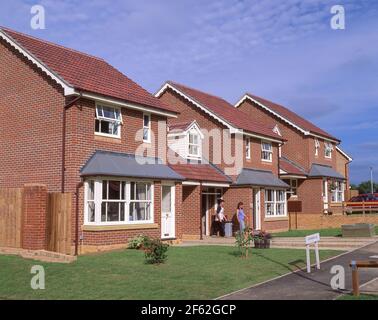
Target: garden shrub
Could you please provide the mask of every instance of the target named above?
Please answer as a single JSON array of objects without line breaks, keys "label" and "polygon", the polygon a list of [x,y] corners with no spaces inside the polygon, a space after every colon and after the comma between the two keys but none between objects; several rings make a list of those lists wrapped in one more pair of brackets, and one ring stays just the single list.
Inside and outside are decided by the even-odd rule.
[{"label": "garden shrub", "polygon": [[145,242],[148,237],[143,235],[139,235],[135,237],[128,242],[128,248],[130,249],[134,249],[138,250],[143,248]]},{"label": "garden shrub", "polygon": [[144,242],[143,246],[145,254],[146,263],[151,264],[157,264],[164,263],[167,258],[167,252],[169,245],[164,243],[159,239],[152,239],[147,237]]}]

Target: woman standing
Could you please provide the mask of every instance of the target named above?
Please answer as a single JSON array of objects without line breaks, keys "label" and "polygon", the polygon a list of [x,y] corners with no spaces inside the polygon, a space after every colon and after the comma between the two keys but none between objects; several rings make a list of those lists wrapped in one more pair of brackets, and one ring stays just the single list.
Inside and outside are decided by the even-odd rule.
[{"label": "woman standing", "polygon": [[243,207],[243,202],[239,202],[237,208],[237,219],[239,223],[240,232],[244,232],[245,226],[245,220],[246,218]]}]

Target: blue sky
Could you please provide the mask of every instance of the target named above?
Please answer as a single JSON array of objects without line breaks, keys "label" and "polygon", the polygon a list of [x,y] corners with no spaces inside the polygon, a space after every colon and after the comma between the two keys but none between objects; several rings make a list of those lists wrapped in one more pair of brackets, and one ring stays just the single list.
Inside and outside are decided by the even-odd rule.
[{"label": "blue sky", "polygon": [[[104,58],[109,62],[150,91],[155,92],[165,80],[174,80],[222,96],[233,104],[247,91],[264,97],[287,106],[343,140],[342,148],[353,156],[354,160],[351,166],[351,181],[356,182],[369,179],[369,165],[374,167],[378,179],[378,0],[310,0],[306,1],[294,0],[283,1],[271,0],[258,1],[238,0],[159,0],[127,1],[123,0],[55,1],[2,0],[0,8],[0,24],[39,37]],[[36,4],[42,4],[46,10],[46,30],[32,30],[30,26],[30,7]],[[331,5],[343,4],[346,12],[346,30],[334,30],[330,28]]]}]

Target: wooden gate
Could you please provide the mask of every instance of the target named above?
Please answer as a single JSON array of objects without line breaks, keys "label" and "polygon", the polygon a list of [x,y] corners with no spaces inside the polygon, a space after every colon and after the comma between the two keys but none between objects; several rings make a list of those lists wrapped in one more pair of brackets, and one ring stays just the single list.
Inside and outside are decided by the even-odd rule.
[{"label": "wooden gate", "polygon": [[71,254],[71,212],[72,194],[68,193],[63,194],[61,193],[50,193],[49,197],[47,215],[47,250],[50,251],[66,254]]},{"label": "wooden gate", "polygon": [[0,247],[8,247],[21,248],[22,240],[22,230],[23,208],[23,188],[18,188],[16,189],[0,189]]}]

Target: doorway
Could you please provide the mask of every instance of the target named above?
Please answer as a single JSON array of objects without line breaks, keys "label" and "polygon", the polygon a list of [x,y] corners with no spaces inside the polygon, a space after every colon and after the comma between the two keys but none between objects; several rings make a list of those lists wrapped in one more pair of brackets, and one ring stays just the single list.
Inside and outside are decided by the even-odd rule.
[{"label": "doorway", "polygon": [[162,206],[161,219],[162,219],[161,223],[162,239],[175,239],[175,189],[174,185],[162,185]]},{"label": "doorway", "polygon": [[218,205],[218,201],[222,196],[222,189],[207,188],[203,190],[202,195],[202,204],[201,213],[202,235],[206,236],[210,236],[214,233],[212,229]]},{"label": "doorway", "polygon": [[253,192],[253,197],[254,201],[253,206],[253,229],[257,230],[261,230],[261,190],[259,189],[254,189]]}]

